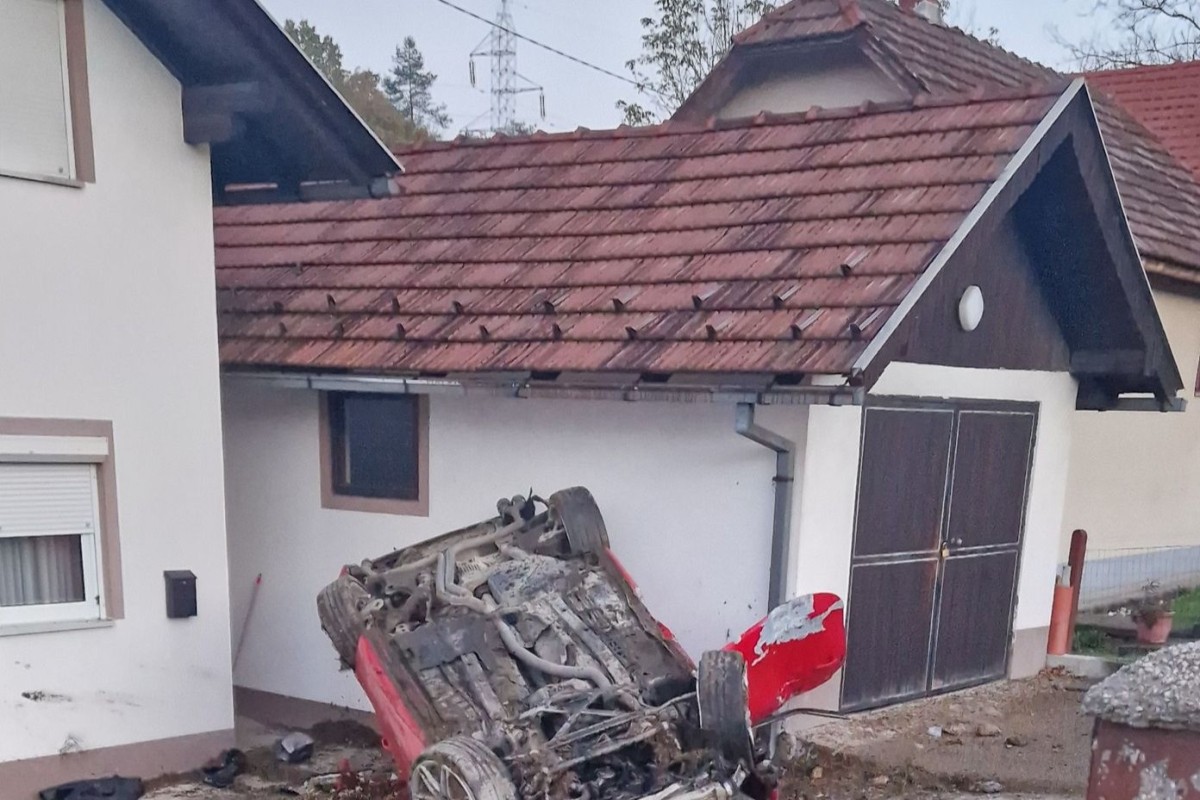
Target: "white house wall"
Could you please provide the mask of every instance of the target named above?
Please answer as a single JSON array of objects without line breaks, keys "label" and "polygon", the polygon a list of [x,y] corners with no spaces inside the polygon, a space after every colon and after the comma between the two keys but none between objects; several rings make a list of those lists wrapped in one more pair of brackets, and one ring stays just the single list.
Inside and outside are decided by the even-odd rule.
[{"label": "white house wall", "polygon": [[[212,733],[207,746],[226,740],[233,724],[213,264],[208,151],[183,144],[179,84],[98,0],[85,0],[96,183],[80,188],[0,178],[0,418],[23,417],[112,420],[114,433],[125,618],[103,628],[9,636],[0,628],[0,776],[4,762],[58,754],[69,738],[87,752],[143,741]],[[175,621],[166,619],[163,570],[190,569],[198,575],[199,617]],[[66,779],[75,765],[95,764],[85,754],[68,757],[49,774]],[[4,783],[0,796],[25,797],[10,783]],[[44,692],[52,701],[26,700],[21,693]],[[157,766],[181,769],[161,752]]]},{"label": "white house wall", "polygon": [[[1137,592],[1147,580],[1177,578],[1200,582],[1200,496],[1195,479],[1200,459],[1200,402],[1193,396],[1200,353],[1200,299],[1156,290],[1155,301],[1185,385],[1183,396],[1189,403],[1184,413],[1082,413],[1075,415],[1064,529],[1085,529],[1089,536],[1089,568],[1084,575],[1084,604],[1093,598],[1119,600],[1130,591]],[[1091,567],[1091,560],[1123,559],[1118,568]],[[1188,550],[1137,552],[1142,548],[1184,547]],[[1063,538],[1059,555],[1064,561],[1069,539]]]},{"label": "white house wall", "polygon": [[[362,709],[367,704],[351,673],[338,673],[334,651],[318,625],[315,596],[346,565],[494,515],[496,498],[533,489],[542,495],[576,484],[590,488],[604,512],[614,549],[639,585],[647,604],[693,654],[721,645],[766,613],[773,503],[774,453],[735,434],[732,405],[523,400],[434,395],[430,399],[430,515],[426,518],[323,509],[320,503],[317,394],[303,390],[268,388],[228,379],[225,390],[225,442],[234,632],[239,638],[255,577],[264,575],[234,678],[239,687]],[[792,438],[803,438],[806,409],[790,407],[760,410],[758,422]]]}]

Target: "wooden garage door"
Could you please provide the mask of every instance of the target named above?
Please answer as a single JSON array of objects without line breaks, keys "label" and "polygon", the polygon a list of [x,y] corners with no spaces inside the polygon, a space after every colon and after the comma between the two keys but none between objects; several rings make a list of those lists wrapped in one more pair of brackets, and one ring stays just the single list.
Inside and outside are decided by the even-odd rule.
[{"label": "wooden garage door", "polygon": [[865,410],[848,617],[848,654],[842,689],[842,707],[847,710],[863,709],[992,680],[1006,673],[1036,411],[1033,406],[938,403],[919,406],[871,405]]}]

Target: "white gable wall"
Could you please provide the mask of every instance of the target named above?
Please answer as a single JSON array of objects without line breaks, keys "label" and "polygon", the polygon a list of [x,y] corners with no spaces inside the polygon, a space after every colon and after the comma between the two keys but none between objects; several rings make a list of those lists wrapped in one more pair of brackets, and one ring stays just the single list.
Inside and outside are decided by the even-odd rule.
[{"label": "white gable wall", "polygon": [[[7,780],[3,762],[57,754],[69,736],[88,752],[136,742],[208,734],[207,751],[232,728],[227,570],[225,547],[208,149],[188,147],[183,141],[179,84],[99,0],[85,3],[92,120],[97,180],[82,188],[0,178],[0,418],[24,417],[110,420],[113,424],[126,618],[103,628],[12,636],[0,628],[0,795],[23,799],[26,795]],[[163,570],[190,569],[198,575],[199,616],[188,621],[165,618]],[[85,752],[42,774],[43,761],[12,773],[31,781],[67,777],[92,765],[109,774],[124,761],[95,762]],[[185,763],[171,763],[165,750],[148,762],[171,770],[195,765],[196,753]],[[51,703],[24,700],[21,692],[43,692],[59,698]]]},{"label": "white gable wall", "polygon": [[910,95],[861,54],[856,51],[851,54],[832,55],[818,63],[807,61],[794,63],[786,58],[770,70],[757,75],[738,90],[719,110],[718,117],[725,119],[751,117],[762,111],[773,113],[803,112],[815,106],[825,108],[841,108],[858,105],[864,101],[893,102],[907,99]]}]

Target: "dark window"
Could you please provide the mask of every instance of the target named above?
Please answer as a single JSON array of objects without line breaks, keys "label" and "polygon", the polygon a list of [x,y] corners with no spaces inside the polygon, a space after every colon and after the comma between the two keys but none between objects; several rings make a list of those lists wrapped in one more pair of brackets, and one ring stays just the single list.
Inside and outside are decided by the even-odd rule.
[{"label": "dark window", "polygon": [[416,396],[352,393],[329,393],[328,400],[332,489],[336,495],[404,500],[419,500],[420,474],[420,408]]}]

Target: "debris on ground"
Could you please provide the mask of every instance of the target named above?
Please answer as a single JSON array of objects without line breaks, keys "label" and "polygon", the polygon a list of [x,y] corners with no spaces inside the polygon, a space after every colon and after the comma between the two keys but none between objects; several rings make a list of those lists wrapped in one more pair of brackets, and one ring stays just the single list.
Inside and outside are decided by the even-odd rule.
[{"label": "debris on ground", "polygon": [[1088,691],[1082,704],[1085,713],[1116,723],[1138,728],[1150,727],[1181,728],[1200,730],[1200,641],[1161,649],[1125,667]]},{"label": "debris on ground", "polygon": [[996,781],[991,780],[977,782],[971,786],[971,791],[976,793],[993,795],[998,794],[1004,791],[1003,785]]},{"label": "debris on ground", "polygon": [[306,733],[295,731],[280,738],[275,745],[275,756],[278,761],[291,764],[301,763],[308,760],[312,757],[315,742],[313,738]]},{"label": "debris on ground", "polygon": [[96,779],[74,782],[43,790],[39,794],[39,800],[137,800],[143,796],[144,790],[143,782],[139,779],[114,776],[109,778]]},{"label": "debris on ground", "polygon": [[247,759],[245,753],[235,748],[223,751],[219,756],[203,766],[201,770],[204,782],[211,786],[218,788],[226,788],[232,785],[236,777],[245,770]]},{"label": "debris on ground", "polygon": [[[1086,786],[1090,757],[1091,720],[1081,711],[1080,700],[1088,685],[1066,674],[1047,672],[1035,679],[1003,682],[939,697],[920,700],[823,724],[802,735],[827,756],[822,763],[827,785],[843,778],[847,797],[881,796],[869,780],[876,775],[891,776],[887,789],[891,797],[917,797],[923,792],[973,792],[992,781],[1006,792],[1026,792],[1067,795],[1081,794]],[[794,796],[814,795],[803,786],[797,786]],[[942,736],[932,736],[932,729],[940,729]]]}]

